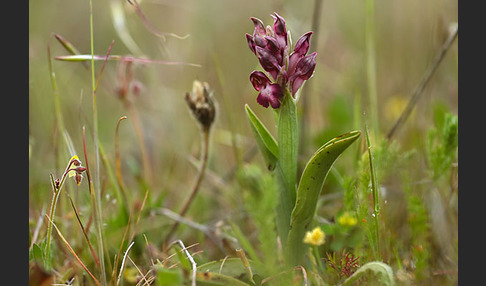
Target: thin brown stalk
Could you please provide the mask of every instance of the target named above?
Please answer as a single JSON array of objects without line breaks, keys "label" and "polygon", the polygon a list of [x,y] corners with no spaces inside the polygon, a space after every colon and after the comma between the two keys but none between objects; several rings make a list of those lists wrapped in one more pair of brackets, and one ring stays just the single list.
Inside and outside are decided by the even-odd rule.
[{"label": "thin brown stalk", "polygon": [[150,159],[146,147],[146,145],[142,128],[142,124],[140,118],[136,109],[131,102],[127,99],[123,100],[126,108],[129,113],[130,117],[132,120],[135,131],[139,144],[141,154],[144,173],[147,184],[150,184],[152,177],[152,173]]},{"label": "thin brown stalk", "polygon": [[90,249],[92,255],[95,261],[95,262],[101,271],[101,267],[100,262],[93,247],[89,238],[82,222],[79,216],[79,214],[70,196],[69,199],[70,201],[78,222],[82,230],[84,236],[87,242]]},{"label": "thin brown stalk", "polygon": [[134,239],[135,233],[136,235],[135,229],[137,226],[141,218],[143,210],[144,210],[145,204],[148,197],[148,189],[145,194],[144,199],[140,207],[140,211],[139,211],[137,219],[133,228],[134,230],[131,235],[129,240],[132,241]]},{"label": "thin brown stalk", "polygon": [[185,39],[190,36],[188,35],[180,36],[173,33],[161,32],[160,32],[153,26],[145,15],[142,11],[137,1],[138,0],[132,0],[128,2],[133,5],[135,8],[138,15],[141,19],[146,28],[153,34],[158,37],[162,38],[165,42],[165,36],[170,36],[174,37],[178,39]]},{"label": "thin brown stalk", "polygon": [[[197,176],[191,192],[189,196],[184,203],[179,215],[181,218],[185,215],[199,190],[202,181],[204,177],[205,172],[209,155],[209,147],[210,129],[202,129],[202,141],[201,160],[201,164],[198,170]],[[179,221],[176,221],[168,233],[164,242],[165,246],[172,238],[172,236],[177,229],[179,225]]]},{"label": "thin brown stalk", "polygon": [[153,270],[151,269],[145,274],[143,274],[143,273],[140,269],[130,257],[131,256],[127,256],[128,259],[136,269],[140,275],[141,276],[141,280],[143,279],[147,284],[149,283],[147,279],[146,280],[146,276]]},{"label": "thin brown stalk", "polygon": [[96,277],[92,274],[81,260],[77,255],[73,249],[64,237],[60,231],[57,227],[51,220],[47,214],[46,216],[47,218],[51,223],[53,225],[62,241],[63,241],[75,258],[79,263],[82,267],[94,281],[97,284],[95,285],[101,286],[100,282],[96,279]]},{"label": "thin brown stalk", "polygon": [[119,187],[122,194],[124,200],[126,201],[126,196],[124,184],[121,172],[121,164],[119,148],[119,126],[121,121],[128,118],[126,117],[128,116],[123,116],[118,119],[118,121],[116,126],[115,135],[115,149],[116,169],[116,175]]},{"label": "thin brown stalk", "polygon": [[436,56],[434,61],[424,75],[421,82],[419,84],[415,89],[410,100],[409,100],[408,104],[403,112],[396,122],[387,135],[387,139],[390,140],[396,133],[401,127],[408,118],[419,99],[430,80],[440,64],[444,58],[447,52],[458,35],[458,30],[457,25],[454,30],[450,34],[448,38],[444,43],[440,51]]},{"label": "thin brown stalk", "polygon": [[112,281],[115,281],[115,279],[113,278],[117,277],[118,264],[119,264],[120,257],[122,253],[123,246],[125,242],[126,238],[130,228],[131,222],[132,214],[130,213],[126,227],[122,238],[118,252],[115,259],[114,264],[112,271]]}]

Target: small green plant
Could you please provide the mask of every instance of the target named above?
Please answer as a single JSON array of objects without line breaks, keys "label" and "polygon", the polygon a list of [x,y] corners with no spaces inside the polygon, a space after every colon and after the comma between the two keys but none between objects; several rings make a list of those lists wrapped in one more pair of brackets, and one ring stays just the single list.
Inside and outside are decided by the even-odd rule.
[{"label": "small green plant", "polygon": [[360,136],[360,131],[354,131],[340,136],[331,140],[318,149],[306,165],[299,181],[297,177],[297,160],[299,140],[298,136],[297,111],[297,103],[299,99],[299,90],[306,80],[312,77],[316,64],[316,52],[306,55],[309,49],[312,32],[307,32],[299,38],[291,53],[290,33],[286,27],[285,21],[279,14],[273,13],[274,25],[265,27],[262,21],[256,18],[251,18],[254,25],[253,35],[246,34],[247,41],[250,49],[257,57],[262,67],[270,76],[272,80],[262,71],[253,71],[250,76],[250,80],[254,87],[259,93],[256,101],[265,108],[271,107],[275,112],[278,137],[278,141],[274,139],[267,129],[247,104],[246,112],[259,147],[263,155],[269,170],[275,170],[278,188],[278,204],[276,210],[276,217],[278,234],[283,246],[284,256],[287,264],[292,266],[305,264],[304,257],[306,247],[304,243],[305,233],[311,228],[317,205],[317,200],[321,192],[326,177],[334,162],[344,150]]}]

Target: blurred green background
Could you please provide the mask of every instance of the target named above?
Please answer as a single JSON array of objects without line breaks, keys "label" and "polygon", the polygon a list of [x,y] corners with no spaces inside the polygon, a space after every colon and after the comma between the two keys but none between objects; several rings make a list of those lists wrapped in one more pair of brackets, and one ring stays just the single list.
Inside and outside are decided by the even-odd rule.
[{"label": "blurred green background", "polygon": [[[199,130],[186,105],[184,94],[191,91],[193,80],[207,81],[212,88],[219,107],[212,135],[211,152],[206,185],[219,186],[220,181],[255,144],[244,110],[247,103],[275,135],[274,114],[256,103],[257,94],[249,80],[249,73],[259,68],[258,61],[248,48],[244,33],[253,33],[253,25],[249,17],[257,17],[267,25],[273,25],[271,14],[275,11],[284,17],[294,43],[304,33],[311,30],[314,1],[305,1],[149,0],[138,1],[141,9],[153,27],[160,32],[189,37],[181,38],[172,36],[158,37],[149,31],[132,5],[122,0],[93,1],[94,54],[105,55],[113,40],[111,55],[128,55],[140,58],[190,63],[202,66],[147,64],[133,64],[133,78],[142,86],[138,97],[132,93],[128,95],[139,117],[153,175],[146,187],[139,183],[142,172],[142,161],[133,118],[117,95],[119,62],[109,60],[102,75],[97,95],[99,138],[110,164],[115,165],[114,137],[117,120],[126,114],[129,118],[120,124],[120,149],[123,177],[132,198],[141,201],[147,189],[167,207],[177,211],[191,185],[197,169],[191,161],[199,156],[200,144]],[[350,0],[323,0],[320,11],[318,32],[313,35],[310,52],[317,51],[317,64],[313,78],[307,82],[305,95],[309,105],[305,127],[309,137],[306,142],[305,158],[330,138],[355,129],[363,129],[364,120],[376,115],[379,124],[369,127],[384,136],[391,129],[448,36],[450,25],[458,21],[458,3],[454,0],[440,0],[374,1],[374,36],[376,75],[377,114],[370,115],[366,45],[366,1]],[[47,207],[51,201],[50,173],[59,178],[70,156],[60,151],[62,159],[56,157],[57,148],[63,148],[63,140],[56,128],[53,90],[49,73],[47,50],[49,44],[52,57],[69,54],[52,35],[57,34],[69,41],[83,54],[90,54],[89,1],[31,1],[29,5],[29,124],[30,151],[29,172],[29,217],[36,221],[43,207]],[[458,114],[458,49],[456,40],[426,88],[414,112],[396,136],[403,149],[423,148],[426,131],[433,127],[437,109]],[[71,137],[76,152],[83,162],[82,126],[86,127],[87,145],[90,163],[94,162],[92,138],[93,111],[90,69],[79,63],[54,61],[53,66],[58,86],[65,128]],[[212,212],[201,212],[200,220],[222,217],[239,195],[222,188],[217,191],[202,188],[201,195],[217,205]],[[119,33],[129,33],[137,47],[131,47],[122,40]],[[126,20],[124,28],[115,29],[114,14]],[[107,173],[101,170],[101,184],[108,184]],[[81,184],[79,191],[87,198],[86,185]],[[99,60],[95,65],[97,75],[103,63]],[[258,153],[252,160],[264,164]],[[107,198],[105,203],[108,209],[111,201]],[[113,196],[109,188],[105,194]]]},{"label": "blurred green background", "polygon": [[[177,168],[187,169],[188,160],[181,160],[187,154],[198,155],[199,145],[198,130],[185,105],[183,94],[191,90],[193,80],[198,79],[209,83],[219,104],[219,110],[212,149],[212,169],[219,174],[236,162],[229,138],[231,129],[239,135],[241,152],[253,144],[243,105],[247,102],[271,129],[274,115],[260,107],[255,100],[257,94],[249,82],[249,73],[259,67],[256,58],[248,49],[244,35],[254,30],[249,17],[258,17],[266,24],[272,24],[271,12],[276,11],[286,19],[293,41],[310,29],[314,5],[314,1],[225,1],[219,0],[197,1],[139,1],[140,7],[152,25],[159,31],[189,37],[183,39],[167,36],[164,41],[149,32],[132,6],[126,1],[114,1],[124,9],[127,30],[143,54],[133,54],[122,41],[114,28],[110,1],[94,1],[94,53],[103,56],[114,39],[111,55],[130,55],[158,60],[178,61],[198,64],[203,67],[138,64],[134,65],[134,76],[144,87],[134,103],[140,115],[155,173],[154,185],[180,184],[186,181],[173,176],[187,176],[176,171],[170,172],[171,181],[166,178],[168,169]],[[442,0],[432,1],[375,1],[375,20],[376,78],[379,114],[379,129],[384,133],[388,132],[443,43],[450,23],[457,22],[457,1]],[[366,111],[367,89],[365,31],[366,1],[324,1],[320,12],[319,33],[314,35],[313,49],[317,51],[317,65],[313,79],[308,82],[309,120],[305,126],[310,135],[317,136],[328,129],[336,132],[327,136],[336,136],[349,130],[337,130],[331,125],[329,106],[333,104],[342,106],[335,113],[352,113],[355,100],[360,97],[361,112]],[[52,56],[67,55],[67,51],[52,37],[52,33],[60,35],[69,41],[83,54],[90,54],[89,13],[89,1],[29,1],[29,133],[33,141],[30,165],[30,184],[46,183],[50,172],[54,172],[53,155],[54,102],[48,69],[47,46],[50,41]],[[89,133],[92,117],[91,77],[89,70],[78,63],[53,61],[53,66],[57,79],[65,124],[79,154],[82,150],[81,127],[86,124]],[[413,135],[428,128],[433,123],[433,107],[440,103],[457,114],[458,85],[457,78],[458,63],[457,44],[454,44],[427,87],[414,113],[397,137],[405,144],[414,144]],[[109,154],[113,142],[116,123],[119,117],[128,114],[115,94],[117,62],[109,62],[102,76],[98,99],[100,138]],[[131,124],[123,121],[120,131],[120,146],[123,157],[136,163],[139,157],[137,144]],[[102,65],[101,61],[96,63],[97,73]]]}]

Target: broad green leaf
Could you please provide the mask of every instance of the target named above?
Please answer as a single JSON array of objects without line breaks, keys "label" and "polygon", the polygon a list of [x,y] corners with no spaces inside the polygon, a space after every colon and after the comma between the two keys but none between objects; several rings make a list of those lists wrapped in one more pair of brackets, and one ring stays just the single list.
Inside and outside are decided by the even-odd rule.
[{"label": "broad green leaf", "polygon": [[269,170],[274,170],[277,162],[278,158],[279,149],[276,141],[263,124],[260,120],[246,103],[245,107],[246,111],[250,124],[258,145],[263,156],[266,164]]},{"label": "broad green leaf", "polygon": [[318,199],[328,173],[335,161],[347,147],[351,145],[360,135],[361,131],[352,131],[352,132],[344,134],[329,141],[319,148],[307,163],[301,177],[297,191],[296,203],[291,215],[290,228],[286,249],[288,262],[294,265],[300,264],[306,249],[303,240],[305,233],[309,228],[313,219],[316,209]]},{"label": "broad green leaf", "polygon": [[353,283],[363,276],[366,272],[373,274],[373,277],[377,280],[369,281],[371,284],[389,286],[395,285],[394,277],[393,275],[393,271],[390,266],[382,262],[377,261],[373,261],[365,264],[359,268],[356,272],[343,282],[342,286],[349,285],[354,285]]}]

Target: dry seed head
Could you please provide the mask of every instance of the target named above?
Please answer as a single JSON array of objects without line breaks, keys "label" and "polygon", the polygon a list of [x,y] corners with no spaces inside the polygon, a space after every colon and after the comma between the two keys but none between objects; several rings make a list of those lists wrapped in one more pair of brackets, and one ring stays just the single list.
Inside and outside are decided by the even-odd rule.
[{"label": "dry seed head", "polygon": [[195,80],[193,83],[192,93],[185,93],[185,99],[193,115],[201,125],[204,129],[208,130],[211,126],[213,122],[215,117],[216,111],[214,100],[208,83]]}]

